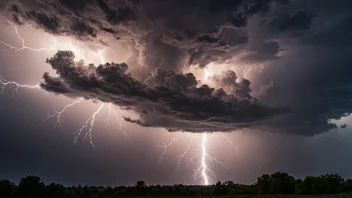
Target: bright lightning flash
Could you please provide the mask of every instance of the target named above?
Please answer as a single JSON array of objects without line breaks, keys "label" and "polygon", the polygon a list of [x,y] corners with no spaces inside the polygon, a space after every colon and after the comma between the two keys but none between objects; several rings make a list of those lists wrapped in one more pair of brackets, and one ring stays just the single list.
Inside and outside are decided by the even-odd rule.
[{"label": "bright lightning flash", "polygon": [[3,94],[4,90],[7,86],[11,86],[12,85],[14,87],[12,91],[13,93],[13,94],[18,92],[18,88],[24,88],[35,89],[39,88],[39,84],[35,85],[33,85],[21,84],[14,81],[8,81],[4,79],[4,78],[0,76],[0,94]]},{"label": "bright lightning flash", "polygon": [[104,102],[93,114],[92,116],[88,118],[84,124],[83,124],[81,128],[76,131],[76,135],[77,134],[73,141],[74,141],[74,144],[77,143],[77,140],[79,136],[80,136],[84,129],[85,131],[86,129],[86,134],[84,138],[85,139],[88,135],[91,144],[95,149],[95,146],[92,139],[92,130],[94,126],[96,116],[104,106]]},{"label": "bright lightning flash", "polygon": [[20,47],[13,46],[5,42],[0,40],[0,44],[1,43],[6,46],[16,51],[19,51],[27,49],[28,50],[40,52],[41,51],[50,51],[59,50],[56,47],[56,41],[55,43],[55,47],[47,48],[32,48],[25,45],[25,41],[21,36],[19,33],[17,28],[14,23],[13,23],[8,20],[7,21],[15,30],[15,32],[17,36],[21,41],[22,46]]},{"label": "bright lightning flash", "polygon": [[175,141],[177,141],[183,138],[184,137],[179,138],[173,138],[170,142],[170,143],[165,145],[159,146],[156,147],[164,148],[164,149],[161,155],[160,154],[159,163],[163,158],[163,157],[166,153],[169,147],[171,147]]},{"label": "bright lightning flash", "polygon": [[51,118],[56,117],[57,119],[57,120],[54,126],[55,128],[58,125],[60,125],[61,128],[61,122],[60,118],[63,113],[69,108],[75,105],[83,100],[83,98],[78,99],[80,100],[75,101],[72,103],[67,105],[60,111],[55,111],[55,113],[53,114],[49,114],[48,117],[46,117],[44,121],[46,121]]},{"label": "bright lightning flash", "polygon": [[[16,25],[7,19],[8,24],[9,24],[14,28],[16,35],[21,42],[21,47],[17,47],[5,42],[1,40],[0,39],[0,43],[6,46],[10,49],[17,51],[28,50],[38,52],[47,51],[45,52],[50,52],[54,51],[63,50],[63,49],[57,46],[57,40],[58,39],[54,38],[53,46],[50,47],[34,48],[25,45],[25,40],[20,34]],[[81,49],[80,50],[78,46],[73,46],[72,41],[73,40],[70,40],[68,46],[69,49],[74,52],[76,56],[74,60],[77,61],[85,59],[84,52],[85,51],[99,57],[101,65],[105,63],[105,60],[103,54],[103,50],[97,51],[99,52],[94,52],[90,50],[86,49]],[[78,58],[78,55],[80,55],[80,58]]]},{"label": "bright lightning flash", "polygon": [[208,175],[207,174],[207,170],[211,170],[207,167],[206,163],[206,159],[205,159],[207,154],[206,147],[206,142],[207,138],[206,134],[203,134],[202,149],[201,166],[200,168],[202,169],[202,175],[204,183],[204,185],[208,185],[209,183]]},{"label": "bright lightning flash", "polygon": [[117,112],[116,114],[116,110],[112,110],[111,111],[112,107],[111,103],[109,103],[108,108],[108,115],[106,119],[104,121],[106,129],[109,125],[110,121],[110,117],[114,117],[116,121],[119,125],[119,128],[122,134],[126,137],[128,134],[123,130],[122,125],[119,118]]},{"label": "bright lightning flash", "polygon": [[[215,179],[216,177],[215,172],[209,167],[208,163],[209,159],[211,162],[219,164],[226,169],[225,165],[222,162],[211,156],[207,150],[207,134],[205,133],[203,134],[202,135],[202,139],[200,144],[200,148],[194,150],[198,150],[201,152],[198,152],[192,156],[190,158],[187,165],[187,169],[189,168],[191,164],[197,164],[198,166],[193,172],[194,181],[199,180],[201,180],[202,185],[209,185],[211,181]],[[194,134],[190,137],[190,134],[187,135],[191,138],[185,150],[182,154],[178,155],[173,159],[178,161],[177,162],[177,168],[179,168],[181,163],[182,159],[186,157],[187,153],[189,153],[192,149],[192,148],[194,137],[199,134]],[[179,138],[174,138],[169,142],[171,143],[161,146],[157,146],[164,149],[161,155],[160,156],[159,161],[161,161],[163,157],[166,153],[169,148],[170,147],[177,141],[182,139],[186,136],[183,136]],[[194,162],[197,158],[198,162]]]},{"label": "bright lightning flash", "polygon": [[[191,157],[187,167],[188,168],[193,161],[198,157],[200,157],[198,168],[194,170],[194,175],[195,180],[201,178],[201,182],[205,185],[209,185],[210,181],[212,178],[209,173],[214,177],[216,176],[213,170],[211,170],[207,164],[207,160],[218,163],[219,164],[226,168],[223,163],[219,161],[210,155],[207,150],[207,135],[205,132],[202,136],[202,140],[200,146],[200,153],[195,154]],[[92,137],[92,132],[96,119],[97,114],[101,111],[104,106],[104,102],[86,121],[81,128],[76,131],[76,135],[73,140],[73,144],[77,143],[79,137],[81,136],[82,132],[86,132],[84,139],[89,136],[90,144],[95,148]],[[5,42],[0,40],[0,43],[15,51],[28,50],[39,52],[44,51],[52,51],[63,50],[57,47],[57,41],[54,37],[54,46],[47,48],[34,48],[26,46],[24,38],[20,35],[17,28],[15,24],[7,20],[7,21],[14,29],[17,36],[21,41],[22,47],[17,47]],[[8,81],[0,76],[0,94],[2,94],[6,86],[14,85],[13,93],[17,92],[19,88],[28,88],[32,89],[39,88],[39,84],[35,85],[31,85],[21,84],[14,81]],[[72,103],[65,106],[61,111],[57,111],[53,114],[49,114],[45,119],[45,121],[51,118],[56,118],[57,120],[54,126],[61,125],[61,115],[68,109],[72,107],[83,100],[81,97],[80,99]],[[115,117],[120,127],[120,131],[125,135],[126,135],[119,120],[116,112],[111,110],[111,104],[108,105],[109,111],[107,118],[104,121],[107,128],[110,121],[110,116]],[[174,159],[177,160],[177,167],[179,168],[182,160],[191,149],[192,148],[193,140],[194,136],[190,138],[190,141],[185,151],[181,154],[175,157]],[[172,139],[170,143],[162,146],[157,146],[164,149],[159,159],[159,163],[161,161],[169,148],[177,141],[178,141],[184,137]],[[79,55],[82,60],[85,58],[84,53],[72,45],[72,40],[69,44],[69,49]],[[105,64],[105,60],[103,55],[103,51],[96,52],[88,51],[92,54],[99,57],[101,64]],[[206,69],[204,78],[205,82],[211,74]],[[224,136],[227,142],[233,146],[233,142]]]},{"label": "bright lightning flash", "polygon": [[[60,50],[64,50],[58,47],[56,38],[54,38],[53,46],[50,47],[34,48],[27,46],[24,38],[20,34],[16,25],[8,20],[7,19],[7,23],[14,29],[16,36],[21,42],[21,46],[17,47],[10,44],[1,40],[0,39],[0,43],[12,50],[16,51],[28,50],[37,52],[41,52],[45,51],[48,52]],[[91,117],[89,117],[79,130],[76,131],[76,135],[72,142],[77,143],[78,138],[84,130],[86,134],[84,138],[89,137],[91,145],[95,147],[93,143],[92,136],[92,132],[94,125],[96,116],[101,110],[104,106],[104,102],[94,113]],[[102,49],[97,52],[92,51],[88,49],[80,49],[79,47],[72,44],[72,40],[70,40],[68,44],[69,45],[64,47],[74,52],[77,56],[73,61],[80,61],[77,59],[85,59],[84,53],[89,53],[94,56],[98,56],[101,64],[105,64],[105,60]],[[7,86],[14,86],[12,92],[17,94],[18,88],[28,88],[32,89],[40,87],[39,84],[35,85],[31,85],[21,84],[14,81],[8,81],[0,76],[0,94],[2,94]],[[63,109],[59,111],[55,111],[53,114],[49,114],[44,120],[45,121],[52,118],[56,118],[56,122],[54,127],[62,125],[61,120],[61,115],[65,112],[70,108],[81,102],[84,98],[80,98],[79,100],[75,101],[70,104],[66,105]],[[106,127],[109,124],[111,115],[115,118],[119,125],[120,130],[126,137],[127,133],[123,129],[120,121],[116,112],[111,110],[111,104],[109,104],[109,113],[107,118],[105,121]],[[28,27],[32,25],[27,25]],[[89,60],[91,62],[95,62],[90,60]],[[64,44],[66,43],[60,42]]]}]

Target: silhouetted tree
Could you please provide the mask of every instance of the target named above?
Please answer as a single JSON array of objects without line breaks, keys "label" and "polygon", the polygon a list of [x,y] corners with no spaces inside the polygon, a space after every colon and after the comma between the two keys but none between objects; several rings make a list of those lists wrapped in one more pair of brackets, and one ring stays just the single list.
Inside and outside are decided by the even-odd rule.
[{"label": "silhouetted tree", "polygon": [[63,185],[53,183],[46,186],[46,191],[45,195],[46,197],[55,198],[60,198],[64,196],[65,188]]},{"label": "silhouetted tree", "polygon": [[336,174],[325,174],[327,175],[322,175],[321,178],[323,180],[322,183],[324,184],[325,192],[331,194],[335,194],[341,192],[342,188],[343,188],[343,184],[344,180],[340,175]]},{"label": "silhouetted tree", "polygon": [[219,181],[218,181],[215,186],[215,194],[219,194],[218,195],[222,194],[222,190],[223,192],[222,187],[222,183]]},{"label": "silhouetted tree", "polygon": [[290,194],[294,193],[295,189],[295,178],[291,176],[286,173],[281,172],[277,172],[273,174],[271,174],[270,179],[270,191],[271,193],[280,194]]},{"label": "silhouetted tree", "polygon": [[302,182],[304,182],[300,179],[296,179],[298,180],[295,180],[295,194],[302,194],[303,193],[302,186]]},{"label": "silhouetted tree", "polygon": [[138,181],[136,184],[136,186],[137,188],[146,187],[146,185],[144,181]]},{"label": "silhouetted tree", "polygon": [[260,177],[258,177],[257,183],[256,183],[258,191],[258,194],[266,194],[270,193],[271,181],[270,175],[268,174],[264,174]]},{"label": "silhouetted tree", "polygon": [[348,179],[344,182],[343,189],[342,187],[343,192],[352,192],[352,179]]},{"label": "silhouetted tree", "polygon": [[278,172],[271,174],[265,174],[258,178],[257,182],[252,185],[237,184],[232,181],[221,182],[219,181],[214,185],[168,185],[156,185],[147,186],[144,181],[138,181],[135,186],[102,187],[86,186],[78,186],[66,187],[62,185],[53,183],[45,186],[38,176],[29,176],[21,180],[18,187],[14,184],[6,180],[0,181],[0,198],[107,198],[128,197],[137,196],[141,197],[168,196],[179,196],[222,195],[244,195],[267,194],[293,194],[327,194],[352,192],[352,180],[345,180],[340,176],[336,174],[327,174],[319,176],[308,176],[303,180],[299,179],[295,180],[294,177],[282,172]]},{"label": "silhouetted tree", "polygon": [[11,197],[12,193],[13,195],[14,189],[14,183],[13,185],[10,181],[6,180],[0,180],[0,197],[3,198],[7,198]]},{"label": "silhouetted tree", "polygon": [[45,185],[44,184],[39,177],[35,176],[28,176],[26,177],[21,179],[18,189],[18,194],[20,198],[40,198],[44,196]]},{"label": "silhouetted tree", "polygon": [[147,187],[144,181],[138,181],[136,184],[136,191],[137,195],[145,195],[147,194],[147,190],[149,190],[145,187]]}]

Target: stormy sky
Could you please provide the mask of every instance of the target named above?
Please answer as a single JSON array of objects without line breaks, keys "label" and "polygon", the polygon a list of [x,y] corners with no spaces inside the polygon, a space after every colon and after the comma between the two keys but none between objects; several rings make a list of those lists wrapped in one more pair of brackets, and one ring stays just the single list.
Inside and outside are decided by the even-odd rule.
[{"label": "stormy sky", "polygon": [[[0,177],[16,181],[25,175],[34,174],[42,177],[44,181],[68,184],[129,185],[142,178],[147,184],[202,183],[200,178],[192,178],[192,170],[199,166],[193,163],[187,170],[188,162],[202,142],[203,134],[207,134],[207,152],[225,165],[221,166],[210,159],[209,164],[216,173],[217,177],[212,177],[210,182],[232,180],[241,183],[253,183],[259,174],[277,171],[285,171],[297,177],[327,173],[338,173],[345,177],[351,177],[352,149],[349,143],[352,137],[350,128],[352,105],[351,55],[352,50],[350,22],[352,2],[347,0],[238,0],[196,0],[186,1],[166,0],[120,0],[116,1],[102,0],[37,0],[33,1],[11,0],[0,2],[1,20],[0,41],[0,85],[10,82],[3,90],[0,100],[0,150],[1,154]],[[82,101],[60,115],[61,124],[56,125],[56,116],[44,121],[47,116],[78,100]],[[76,131],[88,120],[92,130],[78,137],[75,144]],[[39,85],[35,89],[20,87],[14,90],[14,81],[23,85]],[[177,156],[185,152],[188,145],[193,147],[182,159],[179,168]],[[168,145],[173,140],[173,144],[165,150],[161,145]],[[95,113],[94,122],[88,119]]]}]

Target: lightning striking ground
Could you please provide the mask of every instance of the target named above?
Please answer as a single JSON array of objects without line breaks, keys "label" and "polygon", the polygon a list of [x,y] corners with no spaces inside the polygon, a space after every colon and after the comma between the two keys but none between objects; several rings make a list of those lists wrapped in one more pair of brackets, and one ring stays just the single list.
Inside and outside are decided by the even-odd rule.
[{"label": "lightning striking ground", "polygon": [[104,106],[104,103],[102,103],[102,105],[94,112],[92,116],[88,118],[84,124],[83,124],[81,128],[76,131],[76,136],[73,140],[74,145],[76,143],[77,143],[78,138],[84,130],[86,130],[86,134],[84,138],[85,139],[88,135],[90,142],[90,143],[95,149],[95,146],[93,142],[92,135],[92,130],[94,126],[96,116]]},{"label": "lightning striking ground", "polygon": [[[209,161],[217,163],[226,168],[223,163],[210,155],[207,149],[207,135],[205,132],[202,136],[202,140],[200,144],[199,152],[191,156],[189,162],[188,160],[187,169],[192,164],[196,164],[199,166],[194,171],[193,176],[195,180],[201,179],[201,183],[208,186],[216,176],[213,170],[208,165]],[[26,45],[25,40],[20,34],[15,24],[7,20],[7,21],[14,30],[17,37],[21,42],[21,46],[19,47],[14,46],[1,40],[0,43],[12,50],[16,51],[29,50],[39,52],[46,51],[50,52],[62,49],[57,47],[57,39],[54,38],[53,46],[45,48],[33,48]],[[83,131],[85,135],[83,139],[89,137],[90,144],[95,148],[92,137],[92,132],[97,116],[106,104],[102,103],[91,116],[84,123],[76,132],[72,143],[76,144]],[[0,76],[0,94],[2,94],[7,86],[14,86],[12,92],[17,94],[18,88],[28,88],[33,89],[40,88],[39,84],[35,85],[31,85],[21,84],[14,81],[8,81]],[[45,119],[45,121],[52,118],[57,118],[54,127],[61,126],[61,115],[70,108],[81,102],[83,98],[80,99],[67,105],[60,111],[56,111],[52,114],[49,114]],[[108,115],[104,122],[106,127],[110,124],[110,117],[114,117],[119,125],[121,131],[126,137],[127,133],[123,129],[121,123],[115,110],[112,110],[112,105],[108,104]],[[177,160],[177,168],[179,168],[182,161],[192,150],[193,140],[195,136],[192,136],[184,152],[176,156],[173,160]],[[160,156],[159,161],[160,162],[170,147],[176,142],[184,138],[185,136],[178,138],[173,138],[167,145],[157,146],[164,149]],[[103,55],[103,51],[93,52],[92,50],[87,52],[99,57],[101,64],[106,63]],[[83,52],[79,51],[73,46],[71,40],[68,48],[76,52],[83,61],[85,57]],[[234,146],[233,142],[223,135],[224,139],[235,148],[238,150],[238,148]],[[192,163],[197,159],[199,160],[195,163]]]},{"label": "lightning striking ground", "polygon": [[56,117],[57,119],[57,120],[54,126],[55,128],[58,124],[61,128],[61,122],[60,118],[63,113],[69,108],[75,105],[83,100],[83,98],[78,99],[80,100],[75,101],[72,103],[67,105],[60,111],[55,111],[55,113],[54,114],[50,114],[43,120],[45,121],[49,120],[48,119]]},{"label": "lightning striking ground", "polygon": [[204,181],[204,185],[208,185],[209,183],[209,178],[207,174],[207,170],[210,170],[207,165],[206,163],[206,159],[205,159],[207,155],[206,146],[206,142],[207,138],[206,134],[203,134],[202,149],[201,165],[200,169],[201,168],[203,180]]},{"label": "lightning striking ground", "polygon": [[[207,159],[214,163],[216,163],[220,165],[225,169],[227,169],[223,163],[215,158],[211,156],[207,150],[207,134],[205,133],[203,134],[202,135],[202,139],[200,147],[200,153],[197,154],[193,156],[192,157],[188,164],[188,168],[195,158],[200,156],[200,160],[195,164],[199,164],[198,168],[194,169],[194,175],[193,173],[194,180],[201,179],[201,183],[203,183],[203,185],[209,185],[210,181],[211,180],[215,180],[216,176],[215,172],[211,169],[207,163]],[[212,176],[208,175],[210,173]]]},{"label": "lightning striking ground", "polygon": [[[192,149],[192,145],[194,145],[194,138],[196,134],[191,134],[193,135],[188,134],[188,137],[190,137],[189,142],[185,150],[180,154],[173,158],[177,161],[177,167],[178,169],[181,165],[182,160],[186,157],[186,155],[194,150],[199,151],[193,154],[190,158],[187,164],[187,170],[192,165],[197,165],[197,168],[193,170],[193,177],[195,182],[200,180],[203,185],[209,185],[216,177],[215,173],[208,164],[210,160],[211,163],[216,163],[220,165],[225,169],[227,169],[225,165],[220,161],[211,155],[207,149],[207,135],[208,134],[204,133],[201,140],[200,144],[197,149]],[[161,146],[157,146],[164,149],[160,156],[159,163],[168,150],[173,144],[187,136],[183,136],[179,138],[173,138],[168,144]]]}]

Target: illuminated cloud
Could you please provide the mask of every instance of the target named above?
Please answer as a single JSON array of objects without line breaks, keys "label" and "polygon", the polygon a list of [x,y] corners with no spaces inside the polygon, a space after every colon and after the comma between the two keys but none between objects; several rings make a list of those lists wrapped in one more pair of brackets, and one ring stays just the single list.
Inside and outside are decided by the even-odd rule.
[{"label": "illuminated cloud", "polygon": [[[151,127],[162,127],[173,131],[177,130],[195,132],[229,131],[250,126],[255,125],[273,117],[288,112],[288,108],[275,108],[263,105],[255,99],[250,98],[249,93],[249,81],[244,79],[238,83],[232,82],[229,89],[229,94],[225,93],[221,88],[216,90],[206,85],[202,85],[197,88],[198,82],[192,73],[186,74],[177,74],[172,71],[166,71],[160,68],[154,71],[151,76],[146,79],[145,84],[136,80],[127,72],[129,66],[124,63],[120,64],[108,63],[104,65],[94,66],[93,64],[85,65],[81,62],[75,62],[73,53],[69,51],[59,51],[55,56],[47,60],[47,61],[57,73],[59,77],[52,77],[46,72],[43,77],[45,82],[41,84],[42,88],[52,93],[66,95],[70,97],[84,97],[87,99],[94,99],[110,103],[133,110],[139,114],[140,118],[138,119],[125,118],[125,120],[139,125]],[[224,79],[223,82],[230,83],[228,79]]]},{"label": "illuminated cloud", "polygon": [[54,35],[61,35],[72,36],[82,40],[95,40],[105,42],[96,37],[98,33],[112,34],[117,39],[128,41],[134,48],[134,59],[140,59],[143,66],[147,66],[151,71],[159,67],[169,70],[180,71],[184,65],[198,65],[204,67],[211,62],[223,62],[230,59],[247,46],[249,41],[247,33],[248,20],[255,15],[260,15],[265,18],[270,16],[271,7],[280,7],[286,5],[289,0],[267,0],[263,1],[257,0],[238,1],[226,0],[222,1],[214,0],[169,1],[155,0],[144,1],[136,0],[126,0],[108,1],[104,0],[88,1],[49,0],[35,1],[18,0],[15,2],[11,2],[2,7],[10,18],[19,25],[28,22]]},{"label": "illuminated cloud", "polygon": [[[43,87],[50,91],[75,97],[86,96],[110,102],[112,96],[105,91],[117,92],[114,86],[92,93],[92,87],[102,85],[98,76],[104,76],[109,69],[119,71],[122,83],[118,91],[124,94],[113,101],[124,107],[132,107],[140,116],[139,120],[126,118],[126,120],[147,126],[158,126],[171,129],[184,129],[190,131],[217,131],[234,129],[255,124],[270,131],[286,132],[310,136],[338,128],[328,120],[341,118],[352,112],[350,105],[351,97],[350,89],[351,85],[349,73],[351,46],[350,12],[347,8],[351,7],[351,1],[341,1],[313,0],[308,2],[303,0],[254,0],[242,1],[226,0],[222,1],[214,0],[169,1],[153,0],[148,1],[134,0],[125,0],[111,1],[105,0],[85,1],[51,0],[33,1],[17,0],[1,5],[3,13],[18,24],[27,22],[54,35],[67,35],[82,40],[105,41],[98,36],[106,34],[113,35],[116,39],[126,42],[131,56],[126,60],[126,64],[112,64],[108,67],[93,66],[83,67],[84,63],[68,63],[76,66],[68,76],[62,71],[57,78],[45,74]],[[181,74],[185,67],[204,69],[210,64],[220,67],[213,69],[217,75],[208,75],[208,86],[201,87],[193,74]],[[221,107],[208,114],[208,110],[196,109],[194,113],[188,105],[190,97],[207,96],[211,102],[218,101]],[[264,109],[269,108],[260,104],[258,109],[266,113],[256,115],[251,107],[258,107],[255,97],[269,106],[289,106],[292,112],[263,123],[264,119],[273,115]],[[234,119],[224,106],[224,101],[232,103],[242,111],[248,111],[250,119],[244,119],[243,123]],[[148,102],[144,106],[134,101],[156,101],[155,97],[166,101],[164,106]],[[179,98],[167,98],[173,95],[184,97],[187,111],[183,111]],[[226,116],[218,121],[212,117],[220,112]],[[231,84],[226,83],[227,78],[237,80]],[[201,99],[196,97],[199,104],[208,104]],[[150,116],[154,111],[163,118]],[[234,65],[230,68],[220,68],[225,64]],[[235,95],[236,100],[229,99],[229,94]],[[127,99],[128,93],[137,98]],[[251,76],[241,80],[245,73]],[[237,71],[232,74],[226,70]],[[126,73],[133,73],[133,77]],[[85,75],[72,75],[81,73]]]}]

